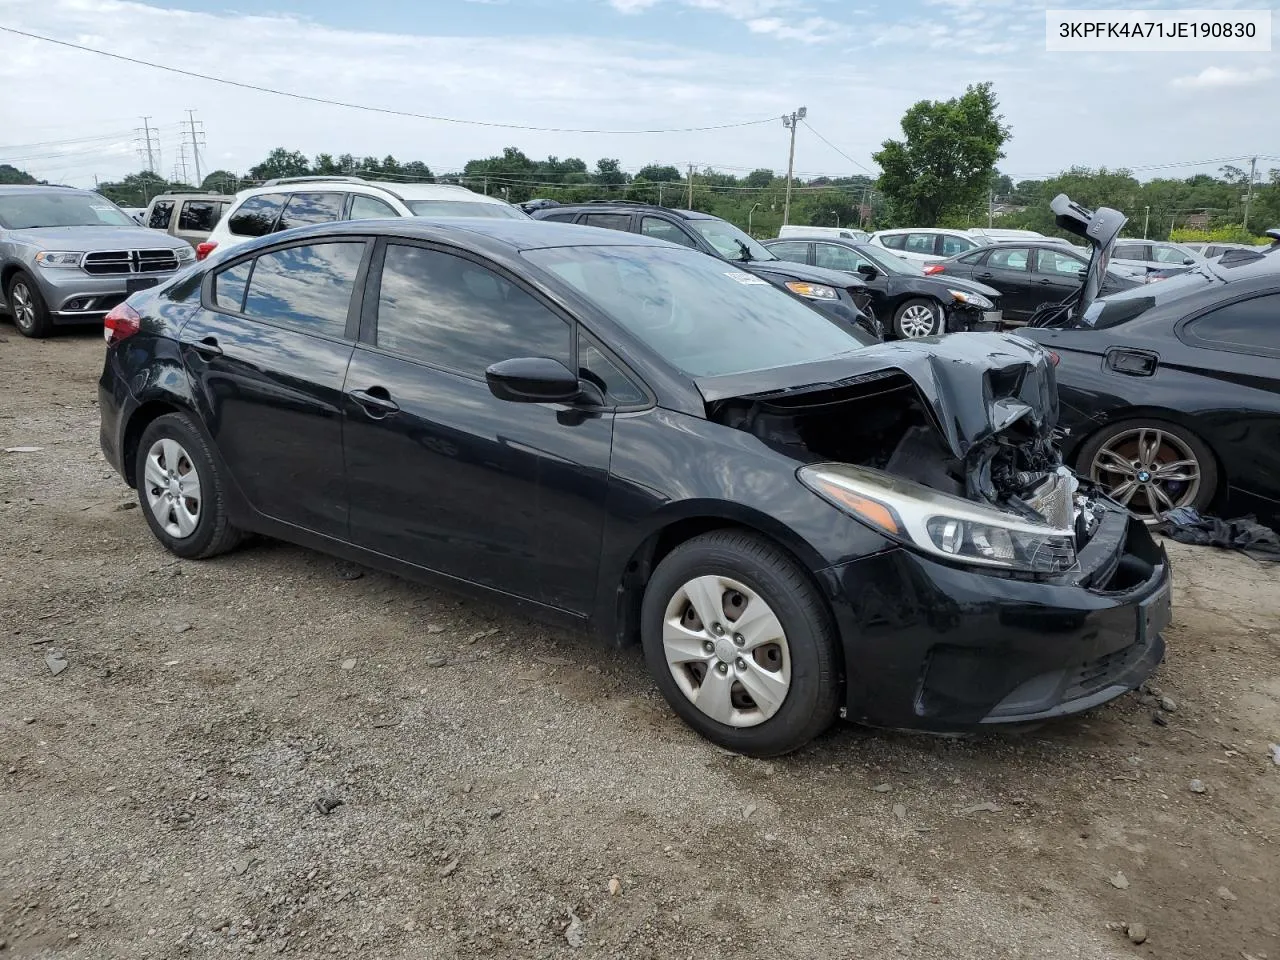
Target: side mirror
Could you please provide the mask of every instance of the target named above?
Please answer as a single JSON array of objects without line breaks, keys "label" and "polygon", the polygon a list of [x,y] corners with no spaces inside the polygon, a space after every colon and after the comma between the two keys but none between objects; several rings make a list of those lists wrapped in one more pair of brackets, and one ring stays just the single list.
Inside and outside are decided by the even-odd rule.
[{"label": "side mirror", "polygon": [[502,400],[527,403],[570,402],[578,399],[582,392],[579,380],[565,365],[555,359],[540,357],[511,358],[494,364],[486,369],[486,381],[492,394]]},{"label": "side mirror", "polygon": [[878,270],[874,265],[865,263],[858,266],[856,272],[863,278],[869,281],[874,280],[880,275]]},{"label": "side mirror", "polygon": [[1187,258],[1182,261],[1183,265],[1188,266],[1194,266],[1196,262],[1193,258]]}]

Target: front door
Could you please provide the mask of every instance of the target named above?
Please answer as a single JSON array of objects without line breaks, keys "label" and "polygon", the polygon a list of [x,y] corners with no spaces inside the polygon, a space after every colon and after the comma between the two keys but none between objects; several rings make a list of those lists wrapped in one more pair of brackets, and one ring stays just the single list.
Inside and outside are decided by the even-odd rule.
[{"label": "front door", "polygon": [[360,546],[434,571],[579,614],[592,610],[607,487],[614,415],[606,410],[585,411],[562,404],[515,403],[494,398],[483,377],[487,367],[500,360],[530,356],[552,357],[572,368],[577,361],[574,325],[540,298],[488,263],[437,246],[391,241],[371,272],[359,345],[352,359],[345,384],[345,461],[352,502],[351,539]]},{"label": "front door", "polygon": [[1035,287],[1039,289],[1042,303],[1060,302],[1081,288],[1083,280],[1083,273],[1087,268],[1087,261],[1069,252],[1039,247],[1035,252],[1035,263],[1032,278]]},{"label": "front door", "polygon": [[195,405],[235,481],[252,507],[269,518],[341,540],[347,537],[347,496],[342,457],[342,388],[353,349],[358,307],[352,299],[361,265],[371,244],[359,239],[296,244],[238,261],[212,274],[202,308],[182,329],[180,338],[183,361],[196,387]]}]

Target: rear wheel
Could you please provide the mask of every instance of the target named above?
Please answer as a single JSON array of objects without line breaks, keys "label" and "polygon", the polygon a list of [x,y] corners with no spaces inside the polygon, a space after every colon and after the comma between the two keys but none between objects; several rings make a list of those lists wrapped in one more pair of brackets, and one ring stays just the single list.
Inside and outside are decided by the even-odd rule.
[{"label": "rear wheel", "polygon": [[1113,424],[1099,431],[1085,443],[1078,459],[1078,470],[1103,487],[1116,500],[1147,523],[1157,522],[1162,515],[1175,508],[1191,507],[1201,512],[1212,503],[1217,489],[1218,475],[1216,460],[1204,441],[1187,429],[1167,421],[1131,419]]},{"label": "rear wheel", "polygon": [[920,298],[905,301],[897,308],[894,319],[894,330],[899,337],[905,339],[913,339],[940,334],[943,330],[943,315],[941,307],[937,302]]},{"label": "rear wheel", "polygon": [[724,530],[695,538],[672,551],[658,566],[646,588],[642,611],[642,638],[648,667],[667,702],[687,723],[708,739],[729,749],[756,756],[772,756],[796,749],[826,729],[836,716],[840,688],[834,626],[819,593],[803,569],[777,547],[757,535]]},{"label": "rear wheel", "polygon": [[6,293],[6,297],[15,326],[22,335],[33,338],[47,337],[52,331],[52,320],[46,304],[36,284],[26,273],[19,271],[11,277]]}]

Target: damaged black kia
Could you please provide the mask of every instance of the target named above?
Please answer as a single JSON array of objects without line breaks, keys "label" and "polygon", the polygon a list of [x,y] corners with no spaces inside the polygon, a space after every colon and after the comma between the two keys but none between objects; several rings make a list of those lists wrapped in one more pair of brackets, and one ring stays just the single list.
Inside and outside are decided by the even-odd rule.
[{"label": "damaged black kia", "polygon": [[1063,466],[1052,441],[1057,406],[1051,354],[1017,337],[977,333],[883,345],[829,321],[797,299],[724,261],[646,237],[548,222],[399,220],[331,224],[283,232],[236,248],[111,312],[100,392],[102,450],[138,495],[141,515],[164,547],[185,558],[203,558],[232,549],[248,531],[278,537],[370,565],[513,603],[531,616],[593,633],[611,645],[640,642],[656,684],[678,715],[712,741],[747,754],[774,755],[802,746],[839,716],[884,727],[950,732],[1067,714],[1103,703],[1138,685],[1160,663],[1170,606],[1169,562],[1141,523]]}]

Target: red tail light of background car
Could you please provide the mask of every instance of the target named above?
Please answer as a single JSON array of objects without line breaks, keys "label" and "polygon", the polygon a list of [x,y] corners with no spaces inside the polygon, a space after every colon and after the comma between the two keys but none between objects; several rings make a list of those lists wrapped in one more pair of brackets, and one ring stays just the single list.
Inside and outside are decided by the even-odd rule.
[{"label": "red tail light of background car", "polygon": [[944,272],[946,268],[941,264],[934,263],[924,266],[923,270],[926,275],[932,275]]},{"label": "red tail light of background car", "polygon": [[218,245],[216,241],[207,241],[197,244],[195,251],[195,257],[197,261],[203,260],[209,256]]},{"label": "red tail light of background car", "polygon": [[104,337],[108,345],[113,345],[138,332],[140,328],[141,316],[126,303],[121,303],[111,310],[104,319]]}]

